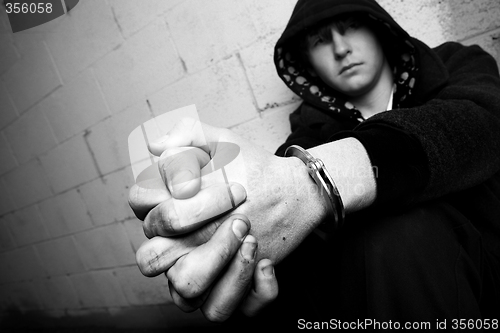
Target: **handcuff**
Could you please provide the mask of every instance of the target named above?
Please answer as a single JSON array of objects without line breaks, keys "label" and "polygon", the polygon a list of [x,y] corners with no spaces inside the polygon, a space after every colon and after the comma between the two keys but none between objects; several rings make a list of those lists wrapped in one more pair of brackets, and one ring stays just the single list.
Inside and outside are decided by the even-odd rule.
[{"label": "handcuff", "polygon": [[321,159],[315,158],[308,152],[300,146],[292,145],[285,150],[285,157],[295,156],[305,163],[309,174],[316,184],[320,192],[327,202],[329,213],[333,218],[334,221],[333,226],[328,226],[327,230],[329,231],[337,229],[343,225],[345,217],[345,212],[343,203],[338,190],[334,182]]}]

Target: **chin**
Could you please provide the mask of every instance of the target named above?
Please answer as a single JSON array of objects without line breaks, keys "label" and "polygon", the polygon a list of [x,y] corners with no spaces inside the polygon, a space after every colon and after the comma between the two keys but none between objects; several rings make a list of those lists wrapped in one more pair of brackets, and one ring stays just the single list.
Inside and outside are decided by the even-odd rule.
[{"label": "chin", "polygon": [[364,86],[360,87],[358,87],[347,90],[340,91],[340,92],[349,97],[355,98],[360,97],[366,94],[369,90],[369,89]]}]

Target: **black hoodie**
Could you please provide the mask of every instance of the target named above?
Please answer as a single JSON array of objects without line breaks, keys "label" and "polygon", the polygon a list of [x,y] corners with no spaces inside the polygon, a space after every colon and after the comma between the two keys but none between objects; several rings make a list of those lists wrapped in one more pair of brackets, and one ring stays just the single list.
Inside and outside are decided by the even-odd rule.
[{"label": "black hoodie", "polygon": [[[375,0],[299,0],[285,30],[275,46],[275,64],[279,75],[289,88],[303,99],[303,103],[290,117],[292,132],[285,144],[278,149],[277,154],[281,156],[289,145],[296,144],[306,148],[347,137],[355,137],[364,145],[377,172],[377,198],[374,207],[405,207],[459,192],[492,180],[500,168],[500,81],[495,60],[478,46],[465,47],[457,43],[446,43],[432,50],[420,41],[409,36]],[[337,15],[352,12],[363,13],[381,27],[378,34],[390,48],[396,61],[393,67],[397,88],[394,94],[393,110],[379,113],[366,120],[345,98],[308,73],[297,52],[298,39],[305,29]],[[500,207],[498,199],[495,204]]]},{"label": "black hoodie", "polygon": [[[485,292],[481,299],[486,305],[488,297],[498,303],[500,272],[500,81],[496,61],[478,46],[465,47],[457,43],[446,43],[433,49],[409,35],[374,0],[299,0],[287,26],[275,48],[275,62],[278,73],[288,87],[303,99],[301,106],[290,115],[292,133],[276,154],[282,156],[287,147],[294,144],[307,148],[347,137],[355,137],[365,146],[373,165],[377,167],[377,198],[375,204],[367,210],[347,217],[343,229],[335,233],[333,242],[320,242],[312,235],[277,267],[277,277],[280,284],[280,296],[263,315],[262,322],[257,321],[252,330],[275,326],[287,330],[304,328],[314,320],[332,320],[342,314],[348,319],[361,319],[370,313],[367,306],[384,309],[388,306],[379,299],[366,300],[365,309],[355,300],[364,299],[369,280],[378,277],[359,274],[368,267],[363,255],[366,245],[363,241],[364,237],[351,236],[365,233],[365,226],[359,221],[368,219],[369,225],[397,209],[401,210],[396,216],[404,216],[405,211],[417,205],[425,207],[437,204],[446,207],[446,218],[468,226],[470,220],[480,233],[481,273]],[[397,88],[393,96],[393,110],[379,113],[365,120],[357,110],[341,95],[310,75],[297,52],[298,41],[304,30],[336,15],[360,11],[376,25],[379,39],[384,39],[384,44],[389,45]],[[398,301],[385,296],[385,301],[401,306],[413,301],[400,295]],[[461,247],[461,250],[474,247],[476,239],[462,238],[461,243],[471,241],[471,245]],[[414,278],[418,280],[427,273],[420,272]],[[344,257],[362,259],[357,261],[343,260]],[[492,307],[488,306],[493,313],[492,318],[498,315]],[[342,254],[349,251],[356,252],[351,256]],[[341,244],[350,244],[346,251]],[[425,289],[426,294],[437,288]],[[391,259],[385,258],[389,266]],[[347,272],[339,272],[340,267]]]}]

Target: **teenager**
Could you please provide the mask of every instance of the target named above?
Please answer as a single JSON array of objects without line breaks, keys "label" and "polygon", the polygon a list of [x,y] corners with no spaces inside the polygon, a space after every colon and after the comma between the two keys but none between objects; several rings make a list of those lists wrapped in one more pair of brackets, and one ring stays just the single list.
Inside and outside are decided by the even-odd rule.
[{"label": "teenager", "polygon": [[[275,61],[279,76],[304,102],[290,117],[292,133],[274,157],[226,130],[207,127],[203,130],[210,142],[229,141],[239,144],[250,169],[270,170],[244,184],[244,191],[236,184],[230,188],[242,204],[236,211],[247,215],[251,222],[251,233],[259,242],[257,258],[268,258],[277,264],[276,275],[280,284],[279,296],[262,318],[280,318],[296,325],[299,320],[351,320],[367,318],[398,321],[474,318],[498,318],[500,291],[500,117],[500,81],[495,60],[478,46],[467,47],[451,42],[432,49],[407,33],[373,0],[299,0],[275,49]],[[139,265],[144,272],[146,266],[155,274],[166,271],[174,291],[177,305],[193,296],[210,295],[210,286],[231,274],[217,276],[224,265],[207,275],[207,265],[197,266],[205,251],[188,242],[197,232],[160,244],[162,237],[155,237],[138,252]],[[150,236],[170,236],[179,221],[165,218],[174,206],[143,191],[132,189],[131,203],[139,216],[145,217],[145,231]],[[315,184],[302,161],[294,157],[281,158],[290,145],[298,145],[323,162],[338,191],[341,203],[334,206],[332,215],[329,200],[318,192],[292,190]],[[182,146],[200,146],[196,135],[181,125],[165,141],[152,145],[151,150],[156,153]],[[187,201],[195,207],[215,210],[222,197],[227,197],[227,189],[206,187]],[[162,164],[165,179],[189,170],[195,182],[203,159],[195,158],[180,167],[174,163]],[[220,299],[234,305],[244,294],[226,295]],[[346,211],[344,225],[331,232],[331,226],[340,220],[342,208]],[[198,276],[196,292],[183,280],[194,275]],[[316,227],[331,234],[327,241],[312,232]],[[170,249],[183,247],[182,258],[178,262]],[[262,188],[268,183],[279,184],[272,192]],[[211,157],[218,152],[204,146],[204,153]],[[157,264],[158,258],[169,256],[168,264]],[[209,223],[202,230],[214,233],[216,228]],[[155,253],[155,267],[151,269],[152,257],[147,253]],[[189,219],[187,212],[178,220]],[[175,189],[168,187],[175,200]]]}]

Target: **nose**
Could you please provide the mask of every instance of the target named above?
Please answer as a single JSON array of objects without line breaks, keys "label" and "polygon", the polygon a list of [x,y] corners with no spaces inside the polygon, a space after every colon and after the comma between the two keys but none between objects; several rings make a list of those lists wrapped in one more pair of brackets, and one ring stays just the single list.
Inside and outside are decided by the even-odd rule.
[{"label": "nose", "polygon": [[336,60],[338,60],[342,59],[350,53],[351,53],[351,47],[349,42],[345,35],[342,34],[337,31],[338,30],[332,29],[332,46],[334,55]]}]

